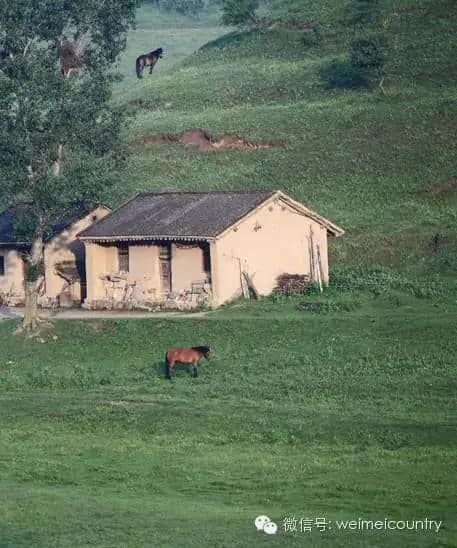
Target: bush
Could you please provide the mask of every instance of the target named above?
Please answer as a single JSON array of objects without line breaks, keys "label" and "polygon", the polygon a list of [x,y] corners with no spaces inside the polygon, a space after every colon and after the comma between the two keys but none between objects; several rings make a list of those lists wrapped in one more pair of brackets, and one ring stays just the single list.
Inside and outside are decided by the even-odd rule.
[{"label": "bush", "polygon": [[385,53],[386,41],[380,38],[370,39],[365,38],[351,41],[351,45],[349,61],[352,67],[361,71],[370,72],[379,70],[385,64]]},{"label": "bush", "polygon": [[241,26],[254,25],[258,23],[256,16],[256,11],[259,6],[259,0],[225,0],[222,6],[222,24],[226,26]]},{"label": "bush", "polygon": [[377,19],[380,13],[379,0],[353,0],[348,9],[348,13],[345,21],[344,22],[351,25],[358,25],[370,23]]},{"label": "bush", "polygon": [[322,43],[323,37],[321,28],[318,24],[314,24],[309,27],[309,29],[304,32],[300,42],[306,47],[313,47],[318,45]]},{"label": "bush", "polygon": [[342,61],[338,60],[334,60],[322,67],[319,72],[320,78],[326,83],[326,87],[330,89],[358,89],[370,87],[370,82],[365,73],[358,68],[353,67],[351,63],[347,60]]},{"label": "bush", "polygon": [[319,73],[322,80],[326,82],[327,87],[331,89],[360,89],[373,87],[376,79],[380,75],[386,59],[385,53],[386,45],[386,40],[380,37],[374,38],[365,38],[354,40],[351,43],[349,58],[345,60],[333,60],[327,65],[321,68]]}]

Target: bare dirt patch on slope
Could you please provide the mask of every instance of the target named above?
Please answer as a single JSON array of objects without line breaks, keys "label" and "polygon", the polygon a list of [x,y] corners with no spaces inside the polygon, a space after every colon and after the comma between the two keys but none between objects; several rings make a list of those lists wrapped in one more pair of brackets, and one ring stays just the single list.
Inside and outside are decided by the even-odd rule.
[{"label": "bare dirt patch on slope", "polygon": [[457,176],[452,178],[448,179],[437,184],[428,192],[429,196],[434,196],[436,197],[446,195],[453,191],[457,191]]},{"label": "bare dirt patch on slope", "polygon": [[177,143],[198,148],[203,151],[214,151],[223,149],[244,150],[255,150],[267,148],[274,148],[281,147],[282,143],[266,141],[254,142],[245,140],[239,136],[231,135],[223,135],[220,139],[216,140],[204,131],[199,129],[187,131],[179,135],[150,135],[137,140],[129,144],[129,146],[143,146],[152,143],[162,143],[166,144]]}]

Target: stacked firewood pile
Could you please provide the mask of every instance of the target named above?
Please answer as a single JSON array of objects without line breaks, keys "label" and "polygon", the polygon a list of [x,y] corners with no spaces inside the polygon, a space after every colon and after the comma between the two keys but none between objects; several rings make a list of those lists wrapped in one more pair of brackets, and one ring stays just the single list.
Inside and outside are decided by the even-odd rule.
[{"label": "stacked firewood pile", "polygon": [[274,290],[275,293],[287,296],[300,295],[306,294],[311,282],[310,276],[306,275],[283,273],[277,277],[276,283],[277,284]]}]

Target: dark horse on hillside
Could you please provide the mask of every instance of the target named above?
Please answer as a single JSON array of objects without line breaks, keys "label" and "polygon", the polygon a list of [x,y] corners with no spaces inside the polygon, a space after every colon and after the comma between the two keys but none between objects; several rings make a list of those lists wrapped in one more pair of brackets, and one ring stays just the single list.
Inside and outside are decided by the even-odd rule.
[{"label": "dark horse on hillside", "polygon": [[136,73],[138,78],[142,78],[142,73],[145,66],[149,66],[150,68],[149,74],[151,74],[155,65],[159,59],[163,57],[163,48],[159,48],[155,50],[145,54],[139,56],[136,60]]},{"label": "dark horse on hillside", "polygon": [[198,378],[198,368],[201,358],[204,357],[209,360],[211,349],[207,346],[196,346],[198,347],[184,348],[172,348],[167,351],[165,360],[166,372],[166,378],[171,380],[172,369],[176,363],[191,364],[193,371],[193,376]]}]

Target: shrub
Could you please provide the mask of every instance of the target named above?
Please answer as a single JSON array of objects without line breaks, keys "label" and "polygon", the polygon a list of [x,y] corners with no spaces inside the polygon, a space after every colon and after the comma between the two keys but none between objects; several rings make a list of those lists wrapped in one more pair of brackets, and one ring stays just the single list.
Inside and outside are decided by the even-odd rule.
[{"label": "shrub", "polygon": [[374,38],[363,38],[352,41],[348,58],[344,60],[334,60],[320,69],[320,76],[322,80],[326,82],[327,87],[331,89],[356,89],[369,88],[373,86],[377,77],[380,75],[386,59],[385,53],[386,45],[386,40],[380,37]]},{"label": "shrub", "polygon": [[258,23],[256,16],[256,11],[259,6],[259,0],[225,0],[222,6],[222,24],[226,26],[241,26],[254,25]]},{"label": "shrub", "polygon": [[348,9],[348,14],[344,22],[353,25],[358,25],[370,23],[378,18],[380,11],[379,0],[353,0]]},{"label": "shrub", "polygon": [[322,43],[323,37],[321,27],[317,24],[313,24],[304,32],[302,37],[300,41],[306,47],[313,47],[318,45]]},{"label": "shrub", "polygon": [[350,62],[346,60],[342,61],[338,60],[334,60],[322,67],[319,72],[320,78],[326,83],[326,87],[330,89],[356,89],[367,88],[371,85],[364,71],[353,67]]},{"label": "shrub", "polygon": [[385,55],[384,51],[386,46],[385,41],[381,38],[370,39],[362,38],[363,39],[352,40],[351,45],[349,61],[352,67],[362,72],[371,72],[379,70],[385,64]]}]

